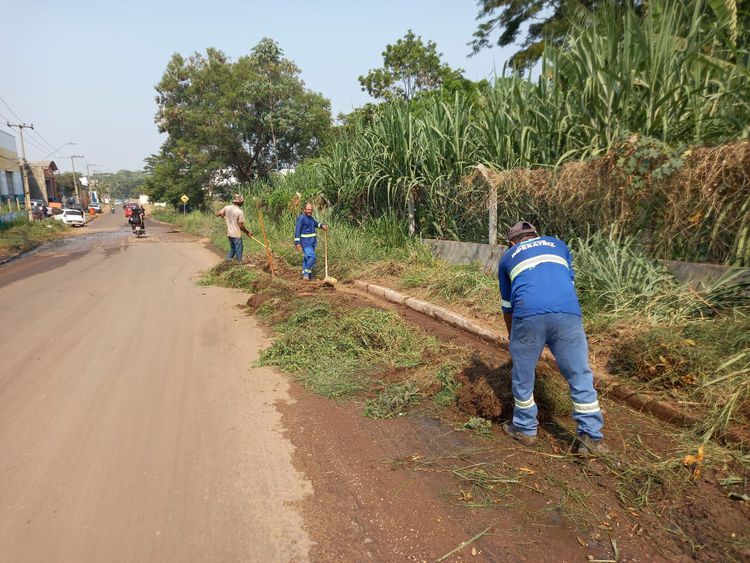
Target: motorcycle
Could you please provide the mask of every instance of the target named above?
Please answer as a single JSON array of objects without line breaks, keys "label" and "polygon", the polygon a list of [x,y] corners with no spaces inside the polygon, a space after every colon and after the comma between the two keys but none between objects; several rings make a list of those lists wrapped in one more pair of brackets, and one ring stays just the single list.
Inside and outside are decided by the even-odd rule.
[{"label": "motorcycle", "polygon": [[145,235],[145,225],[140,215],[138,214],[134,214],[127,220],[130,224],[133,235],[134,234],[139,238]]}]

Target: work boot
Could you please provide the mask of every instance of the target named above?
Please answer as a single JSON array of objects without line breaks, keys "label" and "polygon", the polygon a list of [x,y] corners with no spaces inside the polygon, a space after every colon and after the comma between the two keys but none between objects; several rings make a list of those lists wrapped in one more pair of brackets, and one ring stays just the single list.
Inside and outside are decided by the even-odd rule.
[{"label": "work boot", "polygon": [[310,276],[308,275],[303,275],[303,278],[301,278],[305,281],[310,281]]},{"label": "work boot", "polygon": [[602,440],[597,440],[585,434],[578,433],[574,445],[574,453],[581,456],[594,456],[605,455],[609,453],[609,449],[602,443]]},{"label": "work boot", "polygon": [[523,444],[525,446],[534,446],[537,440],[536,436],[532,435],[524,434],[521,430],[516,427],[510,422],[507,422],[502,425],[503,430],[507,435]]}]

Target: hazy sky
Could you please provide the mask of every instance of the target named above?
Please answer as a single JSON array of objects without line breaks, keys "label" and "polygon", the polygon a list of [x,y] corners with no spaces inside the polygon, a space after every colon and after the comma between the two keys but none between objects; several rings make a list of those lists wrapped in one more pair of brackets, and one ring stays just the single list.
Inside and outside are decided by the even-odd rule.
[{"label": "hazy sky", "polygon": [[[29,135],[26,158],[37,161],[67,141],[77,142],[53,156],[61,170],[70,170],[70,160],[59,155],[80,154],[86,157],[76,162],[76,170],[82,170],[86,163],[100,165],[100,171],[142,168],[144,157],[157,151],[162,140],[152,120],[155,112],[154,89],[174,51],[187,54],[213,46],[227,53],[233,60],[245,54],[264,36],[273,37],[301,69],[306,86],[330,98],[334,115],[351,110],[369,99],[361,90],[356,77],[381,64],[384,46],[403,36],[409,28],[426,40],[434,40],[450,66],[464,68],[469,79],[487,78],[500,69],[512,51],[495,48],[468,59],[468,44],[475,29],[476,0],[392,0],[348,1],[340,0],[261,2],[254,0],[172,1],[85,1],[9,0],[3,2],[0,38],[0,95],[20,118],[35,125],[37,132]],[[5,119],[17,119],[0,101],[1,128],[7,131]]]}]

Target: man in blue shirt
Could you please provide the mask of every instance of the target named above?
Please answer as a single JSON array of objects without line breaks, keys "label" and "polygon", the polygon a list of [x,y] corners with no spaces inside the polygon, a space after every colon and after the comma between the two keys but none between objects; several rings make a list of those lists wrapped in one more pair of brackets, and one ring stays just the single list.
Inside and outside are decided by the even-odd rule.
[{"label": "man in blue shirt", "polygon": [[304,207],[304,212],[297,217],[294,238],[295,249],[302,251],[304,256],[302,270],[302,276],[304,280],[309,281],[316,261],[316,256],[315,251],[317,244],[317,227],[328,231],[328,225],[319,222],[312,216],[313,210],[312,204],[306,203]]},{"label": "man in blue shirt", "polygon": [[512,389],[515,403],[512,421],[502,426],[507,434],[526,445],[535,444],[538,424],[537,409],[533,395],[536,365],[545,346],[549,346],[561,372],[568,382],[573,402],[573,417],[577,423],[576,449],[580,454],[603,453],[607,450],[601,443],[603,419],[593,384],[593,376],[588,359],[588,346],[582,323],[582,315],[574,284],[574,274],[571,255],[565,242],[553,237],[540,237],[534,226],[527,222],[518,222],[508,233],[510,247],[500,261],[498,273],[503,315],[509,335],[512,364]]}]

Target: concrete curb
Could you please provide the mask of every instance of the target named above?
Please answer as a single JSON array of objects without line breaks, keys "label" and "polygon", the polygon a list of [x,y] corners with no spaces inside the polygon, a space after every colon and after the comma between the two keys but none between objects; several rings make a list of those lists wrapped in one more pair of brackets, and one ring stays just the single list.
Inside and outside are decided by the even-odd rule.
[{"label": "concrete curb", "polygon": [[[413,310],[444,322],[454,327],[474,335],[494,345],[507,349],[509,344],[507,337],[499,332],[488,329],[452,311],[398,292],[389,288],[359,280],[354,280],[355,287],[363,291],[391,302],[408,307]],[[676,425],[686,427],[699,425],[701,420],[680,411],[670,404],[650,397],[599,373],[594,373],[594,385],[601,393],[614,397],[641,412],[645,411],[660,419]],[[750,445],[750,434],[738,429],[727,431],[721,440]],[[545,349],[541,358],[554,361],[552,354]]]},{"label": "concrete curb", "polygon": [[359,289],[394,303],[408,307],[418,312],[437,319],[494,344],[501,343],[507,343],[507,338],[499,332],[491,330],[479,325],[464,317],[442,307],[430,303],[398,292],[389,288],[366,282],[357,279],[353,284]]}]

